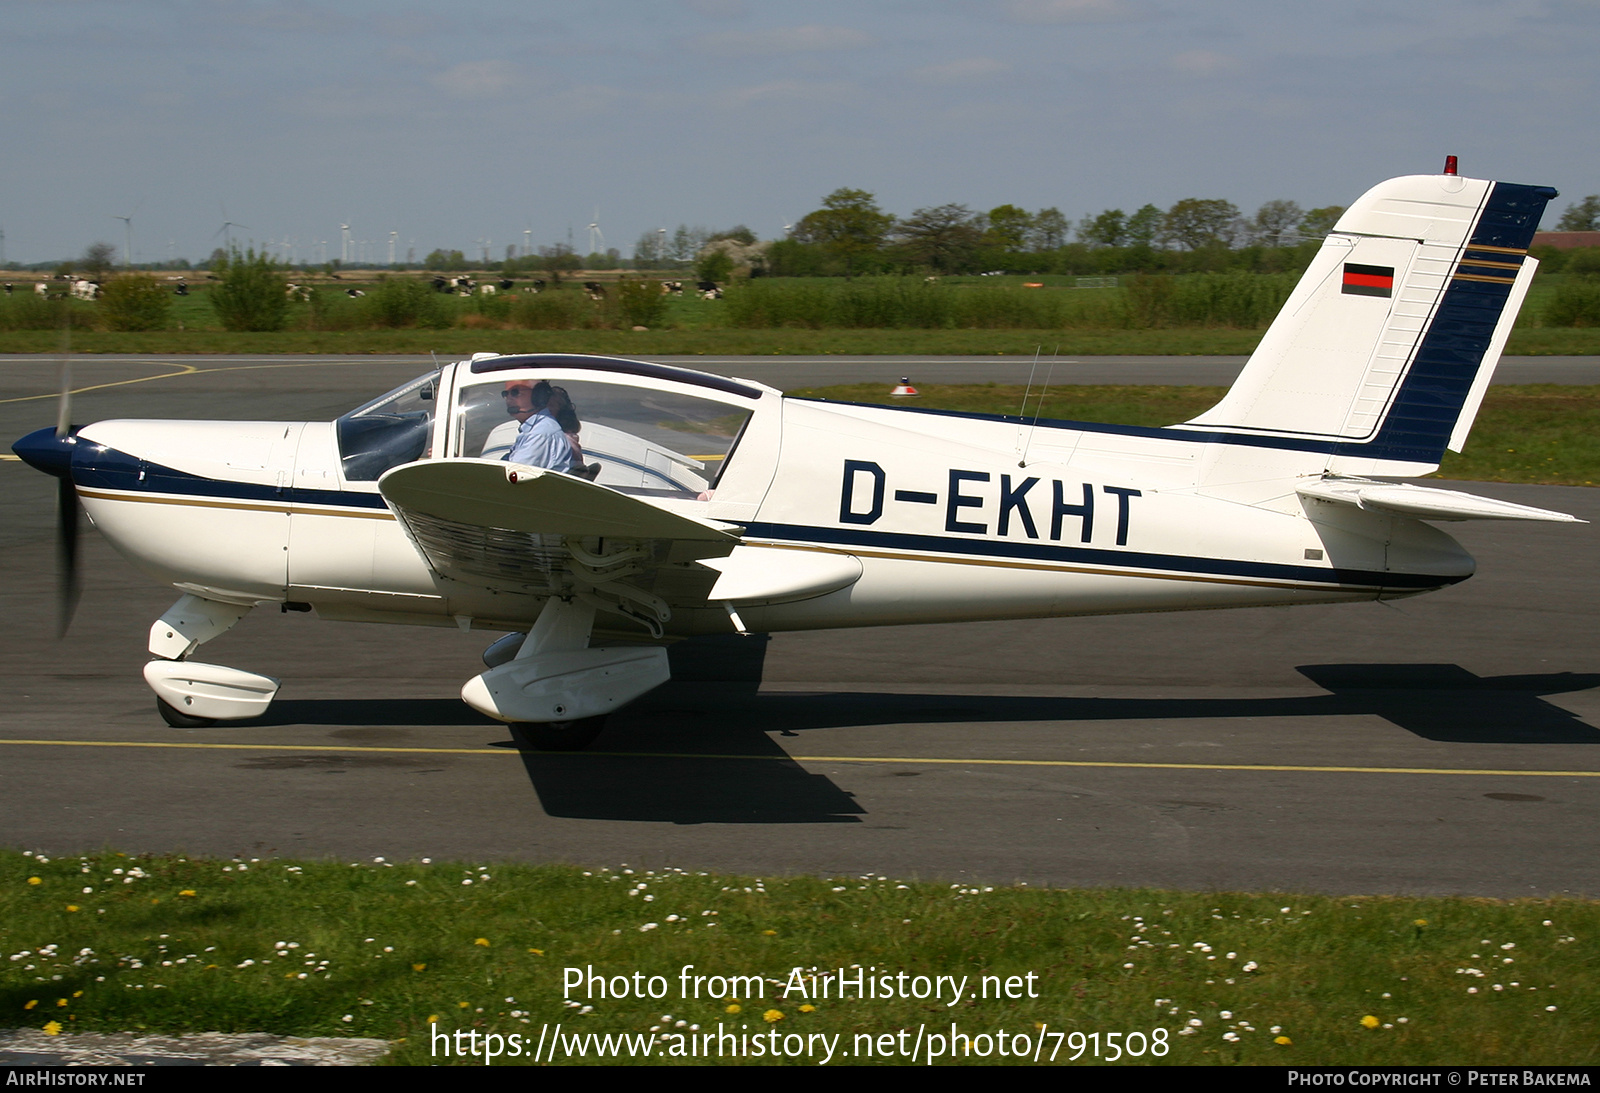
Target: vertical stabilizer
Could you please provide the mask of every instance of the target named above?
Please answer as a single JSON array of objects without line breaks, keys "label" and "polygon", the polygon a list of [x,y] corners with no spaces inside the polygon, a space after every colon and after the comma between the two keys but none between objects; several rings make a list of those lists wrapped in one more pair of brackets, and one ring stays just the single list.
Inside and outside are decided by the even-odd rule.
[{"label": "vertical stabilizer", "polygon": [[1229,393],[1214,407],[1181,427],[1212,432],[1220,440],[1282,451],[1285,473],[1415,475],[1435,470],[1446,447],[1457,448],[1464,441],[1536,267],[1526,250],[1554,189],[1440,175],[1395,178],[1368,191],[1342,216]]}]

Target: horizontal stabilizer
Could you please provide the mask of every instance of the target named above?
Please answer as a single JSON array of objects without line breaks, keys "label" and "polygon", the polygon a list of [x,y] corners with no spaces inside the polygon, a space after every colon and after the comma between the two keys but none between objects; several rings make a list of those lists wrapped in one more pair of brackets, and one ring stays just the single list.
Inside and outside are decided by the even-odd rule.
[{"label": "horizontal stabilizer", "polygon": [[549,535],[738,542],[738,538],[725,526],[674,513],[604,486],[553,471],[489,460],[471,459],[448,459],[414,462],[389,470],[379,480],[379,492],[403,519],[415,514],[463,525]]},{"label": "horizontal stabilizer", "polygon": [[1326,502],[1350,505],[1366,511],[1384,512],[1416,519],[1454,521],[1475,519],[1516,520],[1552,522],[1585,522],[1569,514],[1453,491],[1403,484],[1377,482],[1358,479],[1327,478],[1297,486],[1297,493],[1302,497]]}]

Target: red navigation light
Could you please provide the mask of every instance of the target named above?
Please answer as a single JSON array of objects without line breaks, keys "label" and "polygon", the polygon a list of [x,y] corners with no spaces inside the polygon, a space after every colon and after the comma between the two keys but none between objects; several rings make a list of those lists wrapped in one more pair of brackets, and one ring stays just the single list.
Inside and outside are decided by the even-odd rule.
[{"label": "red navigation light", "polygon": [[1448,176],[1453,176],[1458,174],[1458,163],[1457,156],[1447,154],[1443,173]]}]

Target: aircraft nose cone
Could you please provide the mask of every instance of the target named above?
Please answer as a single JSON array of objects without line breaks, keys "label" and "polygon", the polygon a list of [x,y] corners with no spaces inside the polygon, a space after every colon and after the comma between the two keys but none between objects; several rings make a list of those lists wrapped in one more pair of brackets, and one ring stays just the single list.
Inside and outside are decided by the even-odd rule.
[{"label": "aircraft nose cone", "polygon": [[57,437],[54,427],[46,427],[28,434],[11,445],[13,452],[26,463],[43,472],[62,478],[70,477],[72,455],[77,443],[76,435]]}]

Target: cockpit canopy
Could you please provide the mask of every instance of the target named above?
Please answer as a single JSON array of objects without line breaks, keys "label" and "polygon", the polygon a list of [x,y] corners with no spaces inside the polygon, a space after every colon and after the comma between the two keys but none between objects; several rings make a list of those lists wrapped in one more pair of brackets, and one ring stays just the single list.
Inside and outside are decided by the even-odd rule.
[{"label": "cockpit canopy", "polygon": [[[375,482],[385,471],[405,463],[438,456],[506,460],[521,428],[508,388],[537,387],[543,400],[553,388],[564,395],[561,427],[572,449],[572,471],[617,490],[694,496],[714,488],[763,391],[760,387],[663,365],[577,356],[479,358],[424,375],[336,419],[336,434],[346,481]],[[446,427],[434,428],[441,397],[449,397]]]}]

